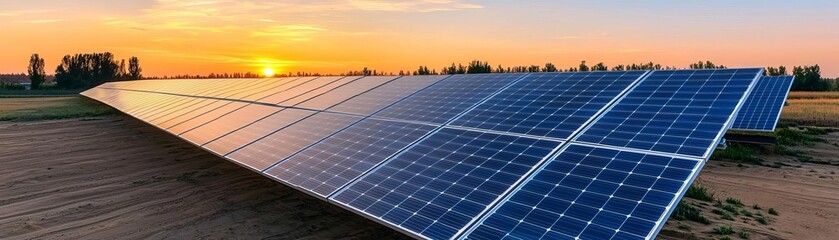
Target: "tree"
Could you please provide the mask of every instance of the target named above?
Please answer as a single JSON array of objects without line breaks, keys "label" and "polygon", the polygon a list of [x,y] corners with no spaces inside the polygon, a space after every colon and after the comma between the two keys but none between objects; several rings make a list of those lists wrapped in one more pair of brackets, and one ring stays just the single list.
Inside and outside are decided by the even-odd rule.
[{"label": "tree", "polygon": [[472,60],[467,67],[466,71],[466,75],[467,74],[491,73],[492,72],[492,68],[489,64],[488,62],[483,62],[479,60]]},{"label": "tree", "polygon": [[[55,81],[58,87],[67,89],[91,87],[101,84],[108,81],[112,81],[118,79],[119,66],[111,53],[106,52],[104,53],[66,55],[56,69]],[[139,66],[136,66],[138,75],[139,73]]]},{"label": "tree", "polygon": [[428,68],[427,66],[419,66],[417,71],[414,72],[414,75],[431,75],[432,73]]},{"label": "tree", "polygon": [[39,89],[44,82],[46,78],[45,68],[45,64],[44,59],[39,56],[39,54],[33,54],[30,59],[30,64],[29,62],[28,70],[29,78],[31,82],[31,89]]},{"label": "tree", "polygon": [[550,63],[546,63],[544,67],[542,68],[542,72],[557,72],[558,70],[554,64]]},{"label": "tree", "polygon": [[586,65],[586,61],[582,61],[580,65],[579,64],[579,69],[576,71],[587,72],[585,71],[590,71],[589,67]]},{"label": "tree", "polygon": [[608,67],[602,62],[599,63],[591,67],[591,71],[608,71]]},{"label": "tree", "polygon": [[795,75],[795,79],[793,83],[792,90],[795,91],[824,91],[829,89],[830,87],[828,82],[821,79],[821,74],[819,64],[814,66],[797,66],[793,68],[793,75]]},{"label": "tree", "polygon": [[788,75],[787,70],[785,66],[779,66],[778,68],[770,67],[767,68],[765,72],[767,76],[779,76]]},{"label": "tree", "polygon": [[139,64],[139,59],[136,57],[132,57],[130,58],[129,59],[129,67],[128,71],[129,79],[136,80],[142,79],[142,69]]},{"label": "tree", "polygon": [[699,62],[691,64],[690,64],[689,68],[692,69],[723,69],[727,68],[726,66],[722,65],[717,65],[710,61],[704,61],[706,62],[699,61]]}]

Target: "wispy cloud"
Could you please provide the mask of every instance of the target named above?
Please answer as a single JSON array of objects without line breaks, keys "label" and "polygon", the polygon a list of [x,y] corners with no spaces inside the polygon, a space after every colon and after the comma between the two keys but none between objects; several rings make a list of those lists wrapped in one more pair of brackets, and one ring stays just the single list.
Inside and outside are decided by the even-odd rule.
[{"label": "wispy cloud", "polygon": [[478,9],[483,8],[481,5],[451,0],[410,0],[396,1],[374,0],[350,0],[348,3],[356,9],[372,11],[392,11],[415,12],[426,12],[449,11],[472,9]]},{"label": "wispy cloud", "polygon": [[62,22],[68,20],[66,19],[33,19],[31,20],[16,20],[15,22],[19,23],[36,24],[44,24]]}]

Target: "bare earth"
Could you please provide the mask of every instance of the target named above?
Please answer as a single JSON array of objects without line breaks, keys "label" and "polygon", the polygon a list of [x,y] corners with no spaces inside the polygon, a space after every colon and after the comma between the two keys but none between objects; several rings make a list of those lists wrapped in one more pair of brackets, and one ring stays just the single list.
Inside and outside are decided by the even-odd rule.
[{"label": "bare earth", "polygon": [[[742,168],[735,163],[720,161],[709,161],[703,169],[695,182],[707,187],[716,193],[715,198],[724,200],[728,197],[734,197],[740,199],[748,211],[761,213],[769,219],[769,224],[765,225],[742,215],[734,217],[735,221],[724,220],[709,211],[714,208],[707,203],[684,198],[703,207],[703,214],[713,222],[708,226],[696,222],[669,220],[659,237],[665,239],[719,239],[722,235],[712,234],[712,228],[731,225],[735,230],[746,229],[750,232],[750,239],[819,239],[832,240],[839,239],[839,144],[839,131],[822,136],[828,143],[818,143],[811,147],[799,146],[792,148],[803,151],[814,159],[808,163],[801,163],[793,157],[770,154],[757,155],[766,163],[781,162],[784,166],[777,168],[745,164]],[[687,231],[676,227],[681,224],[688,225],[693,229],[686,235],[680,235]],[[777,216],[766,213],[770,207],[778,211]],[[763,208],[757,211],[750,206],[757,203]],[[731,239],[739,239],[736,233],[731,235]]]},{"label": "bare earth", "polygon": [[142,239],[332,239],[336,238],[365,239],[405,238],[405,236],[344,210],[274,182],[260,175],[228,162],[136,120],[126,117],[115,116],[93,121],[67,120],[17,123],[0,122],[0,239]]},{"label": "bare earth", "polygon": [[[163,239],[330,239],[338,238],[361,239],[407,238],[383,226],[284,186],[243,168],[207,153],[159,130],[128,117],[113,116],[91,121],[69,120],[14,123],[0,121],[0,239],[27,239],[36,238],[59,239],[133,239],[140,238]],[[710,161],[697,181],[715,191],[717,198],[738,197],[747,206],[757,203],[764,207],[762,211],[770,220],[770,225],[757,224],[754,220],[723,221],[705,209],[703,213],[714,221],[710,226],[687,221],[669,221],[660,239],[720,239],[709,230],[720,225],[732,225],[736,229],[748,228],[752,239],[835,239],[839,234],[839,174],[839,166],[827,164],[810,164],[792,163],[782,168],[748,165],[742,169],[733,163]],[[816,148],[807,152],[817,160],[839,164],[839,147],[820,143]],[[775,156],[765,162],[792,161],[790,157]],[[769,206],[779,211],[779,216],[765,214]],[[829,136],[829,142],[839,142],[839,132]],[[692,226],[689,232],[677,228],[679,224]]]}]

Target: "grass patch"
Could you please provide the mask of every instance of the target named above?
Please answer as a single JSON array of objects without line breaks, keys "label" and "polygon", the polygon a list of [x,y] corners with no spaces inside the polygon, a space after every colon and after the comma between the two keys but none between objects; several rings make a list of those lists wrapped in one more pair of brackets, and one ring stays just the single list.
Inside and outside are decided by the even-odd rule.
[{"label": "grass patch", "polygon": [[0,99],[0,103],[4,103],[4,105],[0,110],[0,121],[26,121],[93,117],[112,114],[117,112],[113,108],[82,97],[62,97],[58,98],[12,98]]},{"label": "grass patch", "polygon": [[754,156],[758,155],[758,151],[755,149],[750,147],[743,144],[733,143],[729,143],[729,146],[724,150],[720,151],[716,151],[712,154],[711,159],[729,159],[747,163],[760,164],[762,160]]},{"label": "grass patch", "polygon": [[671,215],[671,217],[677,220],[688,220],[705,224],[710,224],[710,220],[706,217],[702,215],[700,210],[695,206],[691,204],[680,201],[676,208]]},{"label": "grass patch", "polygon": [[727,213],[722,213],[724,214],[720,217],[723,219],[727,220],[734,221],[734,219],[731,215]]},{"label": "grass patch", "polygon": [[769,208],[768,211],[769,214],[774,215],[778,215],[778,212],[773,208]]},{"label": "grass patch", "polygon": [[729,198],[726,198],[726,202],[730,204],[735,204],[733,205],[741,206],[743,205],[741,201],[739,199],[731,197],[727,197]]},{"label": "grass patch", "polygon": [[738,214],[738,209],[733,205],[726,205],[721,208],[724,210],[730,212],[736,215]]},{"label": "grass patch", "polygon": [[692,184],[687,191],[685,195],[687,197],[695,199],[709,202],[714,200],[714,193],[710,191],[705,187],[699,184]]},{"label": "grass patch", "polygon": [[825,140],[815,135],[810,134],[812,128],[807,128],[806,127],[804,131],[792,128],[784,128],[776,130],[775,134],[777,142],[781,145],[792,146],[803,145],[807,146],[811,146],[815,143],[820,142],[825,142]]},{"label": "grass patch", "polygon": [[750,235],[750,234],[747,230],[743,229],[742,228],[739,232],[739,234],[740,238],[745,239],[749,239]]},{"label": "grass patch", "polygon": [[765,217],[761,216],[759,216],[755,218],[758,222],[764,225],[768,225],[768,221]]},{"label": "grass patch", "polygon": [[717,234],[726,235],[733,234],[734,232],[733,228],[729,225],[730,226],[719,226],[713,229],[713,232]]},{"label": "grass patch", "polygon": [[740,209],[740,214],[741,214],[747,217],[751,217],[753,216],[752,213],[747,210],[743,209],[741,211]]},{"label": "grass patch", "polygon": [[753,209],[759,210],[763,208],[757,204],[755,204],[751,207],[753,207]]}]

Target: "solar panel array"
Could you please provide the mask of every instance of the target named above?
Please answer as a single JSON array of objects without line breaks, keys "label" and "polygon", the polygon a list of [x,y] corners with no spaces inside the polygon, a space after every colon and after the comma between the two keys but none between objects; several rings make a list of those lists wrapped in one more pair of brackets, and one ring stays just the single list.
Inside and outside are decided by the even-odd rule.
[{"label": "solar panel array", "polygon": [[765,131],[774,132],[782,110],[794,80],[794,76],[769,76],[759,79],[754,89],[746,100],[731,129],[737,130],[754,131]]},{"label": "solar panel array", "polygon": [[282,183],[419,238],[443,239],[554,238],[652,238],[704,163],[749,92],[761,69],[729,69],[719,70],[610,71],[594,72],[488,74],[381,77],[310,77],[267,79],[151,80],[108,83],[82,93],[225,158]]}]

